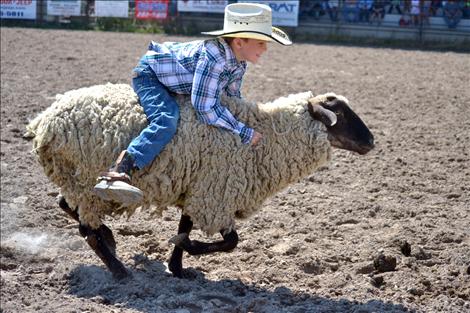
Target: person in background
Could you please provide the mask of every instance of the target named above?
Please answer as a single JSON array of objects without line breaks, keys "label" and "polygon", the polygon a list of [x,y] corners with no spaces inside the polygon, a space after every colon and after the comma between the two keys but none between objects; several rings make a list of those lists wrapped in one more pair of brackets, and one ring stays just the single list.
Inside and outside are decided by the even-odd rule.
[{"label": "person in background", "polygon": [[223,92],[229,96],[241,98],[241,83],[247,67],[247,62],[256,63],[266,51],[268,42],[275,41],[284,45],[293,44],[283,31],[272,26],[272,11],[268,5],[249,3],[235,3],[226,5],[223,30],[204,33],[218,38],[206,40],[197,40],[185,43],[171,42],[159,43],[152,41],[147,52],[144,54],[135,68],[132,83],[148,121],[148,126],[135,138],[131,141],[126,150],[122,151],[116,161],[107,172],[101,174],[94,188],[95,195],[105,200],[124,204],[139,203],[144,199],[142,191],[131,184],[131,174],[150,165],[175,135],[179,118],[179,108],[174,97],[176,93],[191,95],[191,102],[201,122],[230,132],[239,138],[240,144],[256,146],[262,138],[262,134],[237,119],[220,101]]},{"label": "person in background", "polygon": [[392,14],[394,10],[395,8],[397,12],[397,13],[401,15],[402,13],[400,6],[401,4],[401,0],[391,0],[390,3],[390,5],[387,13],[390,14]]},{"label": "person in background", "polygon": [[463,12],[461,6],[459,2],[455,0],[449,0],[451,1],[447,1],[443,7],[443,16],[446,23],[450,29],[452,29],[456,28],[460,21],[463,15]]},{"label": "person in background", "polygon": [[431,1],[430,14],[432,16],[438,16],[442,15],[442,1],[440,0],[433,0]]},{"label": "person in background", "polygon": [[429,26],[429,17],[431,13],[431,0],[421,0],[420,20],[421,25],[425,25]]},{"label": "person in background", "polygon": [[376,23],[377,25],[381,24],[385,15],[385,0],[374,0],[371,11],[370,22],[371,23]]},{"label": "person in background", "polygon": [[412,21],[411,16],[409,10],[404,7],[403,13],[401,17],[400,16],[399,25],[401,27],[407,27],[411,25]]},{"label": "person in background", "polygon": [[407,11],[409,15],[411,11],[411,0],[403,0],[403,11],[405,14]]},{"label": "person in background", "polygon": [[411,8],[410,12],[412,20],[412,24],[417,27],[420,23],[420,13],[421,11],[420,0],[411,0]]},{"label": "person in background", "polygon": [[351,23],[356,23],[358,20],[358,16],[359,12],[357,0],[344,0],[343,7],[343,18],[346,22]]},{"label": "person in background", "polygon": [[369,23],[369,19],[372,6],[373,2],[373,0],[360,0],[358,1],[359,15],[359,22]]},{"label": "person in background", "polygon": [[468,1],[463,1],[463,18],[468,19],[470,18],[470,0],[466,0]]},{"label": "person in background", "polygon": [[331,21],[336,22],[338,21],[339,7],[339,0],[327,0],[325,4],[326,6],[326,10],[328,13],[331,20]]}]

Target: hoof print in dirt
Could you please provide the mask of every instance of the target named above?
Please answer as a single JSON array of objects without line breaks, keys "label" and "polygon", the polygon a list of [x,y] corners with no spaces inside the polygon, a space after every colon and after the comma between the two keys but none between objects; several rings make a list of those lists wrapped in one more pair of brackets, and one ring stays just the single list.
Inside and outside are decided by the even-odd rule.
[{"label": "hoof print in dirt", "polygon": [[385,284],[385,280],[383,276],[374,276],[370,278],[370,283],[375,287],[379,288]]},{"label": "hoof print in dirt", "polygon": [[405,256],[409,257],[411,254],[411,245],[406,241],[402,241],[400,244],[400,250],[404,256]]},{"label": "hoof print in dirt", "polygon": [[432,258],[432,257],[431,253],[425,251],[422,247],[418,247],[417,252],[413,254],[417,260],[428,260]]},{"label": "hoof print in dirt", "polygon": [[374,260],[374,267],[379,273],[386,272],[395,271],[397,263],[396,257],[392,256],[388,256],[383,254],[379,254]]}]

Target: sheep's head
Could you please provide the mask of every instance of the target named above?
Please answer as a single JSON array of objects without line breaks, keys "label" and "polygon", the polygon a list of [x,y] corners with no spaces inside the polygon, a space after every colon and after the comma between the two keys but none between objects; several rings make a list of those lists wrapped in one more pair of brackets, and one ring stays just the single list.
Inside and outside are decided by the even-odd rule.
[{"label": "sheep's head", "polygon": [[345,98],[331,94],[324,96],[319,96],[309,100],[308,108],[309,112],[313,118],[320,121],[325,124],[328,132],[328,138],[332,146],[338,148],[356,152],[360,154],[365,154],[374,148],[374,137],[366,125],[348,105]]}]

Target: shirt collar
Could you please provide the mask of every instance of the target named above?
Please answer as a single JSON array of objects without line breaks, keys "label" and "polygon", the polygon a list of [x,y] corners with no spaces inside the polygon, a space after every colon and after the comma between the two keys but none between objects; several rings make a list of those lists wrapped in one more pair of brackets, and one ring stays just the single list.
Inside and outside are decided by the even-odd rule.
[{"label": "shirt collar", "polygon": [[244,69],[246,69],[246,65],[247,65],[245,61],[241,61],[239,62],[236,58],[230,46],[227,44],[223,38],[219,37],[217,40],[220,49],[221,47],[225,53],[225,58],[227,67],[231,70],[232,70],[236,69],[240,67]]}]

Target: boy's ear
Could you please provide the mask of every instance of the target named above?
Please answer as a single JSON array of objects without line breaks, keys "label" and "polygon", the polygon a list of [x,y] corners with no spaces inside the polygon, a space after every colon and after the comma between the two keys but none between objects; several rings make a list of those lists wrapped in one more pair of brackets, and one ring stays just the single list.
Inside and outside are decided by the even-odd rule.
[{"label": "boy's ear", "polygon": [[236,37],[234,38],[233,38],[232,42],[233,46],[237,47],[238,49],[241,45],[241,38]]}]

